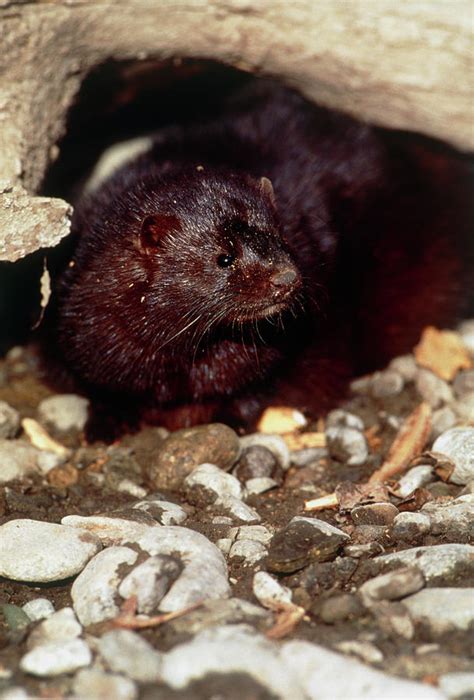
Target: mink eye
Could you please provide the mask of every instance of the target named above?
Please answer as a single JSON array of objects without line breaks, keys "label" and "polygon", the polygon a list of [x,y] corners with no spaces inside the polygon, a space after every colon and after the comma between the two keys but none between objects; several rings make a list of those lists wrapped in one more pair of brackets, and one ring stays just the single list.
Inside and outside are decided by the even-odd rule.
[{"label": "mink eye", "polygon": [[218,256],[217,261],[218,265],[223,268],[227,268],[231,266],[235,261],[235,256],[228,254],[220,254],[222,255]]}]

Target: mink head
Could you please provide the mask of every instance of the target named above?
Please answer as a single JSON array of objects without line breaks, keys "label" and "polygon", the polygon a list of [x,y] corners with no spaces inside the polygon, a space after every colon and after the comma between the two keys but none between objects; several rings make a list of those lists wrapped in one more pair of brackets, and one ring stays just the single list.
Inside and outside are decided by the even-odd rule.
[{"label": "mink head", "polygon": [[128,181],[126,177],[110,182],[85,205],[78,207],[75,222],[79,240],[74,260],[63,280],[59,294],[61,321],[67,343],[77,343],[75,336],[102,334],[104,347],[126,340],[128,346],[147,346],[147,352],[157,353],[164,344],[175,350],[218,328],[241,328],[244,323],[273,317],[289,309],[294,305],[301,287],[301,278],[281,235],[271,183],[265,178],[258,180],[240,174],[225,172],[208,173],[200,167],[190,172],[165,177],[151,174]]}]

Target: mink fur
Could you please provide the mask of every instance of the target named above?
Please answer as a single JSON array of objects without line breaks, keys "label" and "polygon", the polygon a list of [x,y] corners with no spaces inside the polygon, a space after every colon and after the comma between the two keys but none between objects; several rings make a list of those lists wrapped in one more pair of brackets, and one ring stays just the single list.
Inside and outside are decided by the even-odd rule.
[{"label": "mink fur", "polygon": [[144,420],[176,427],[217,419],[249,426],[267,402],[293,405],[316,417],[343,397],[350,377],[384,365],[392,356],[411,350],[425,324],[449,325],[459,314],[469,268],[463,247],[468,225],[462,179],[443,154],[424,145],[400,146],[371,127],[313,105],[289,89],[264,86],[237,98],[215,122],[163,129],[148,152],[125,165],[92,195],[84,196],[76,205],[73,223],[76,250],[58,281],[51,324],[66,369],[94,404],[88,435],[110,438]]}]

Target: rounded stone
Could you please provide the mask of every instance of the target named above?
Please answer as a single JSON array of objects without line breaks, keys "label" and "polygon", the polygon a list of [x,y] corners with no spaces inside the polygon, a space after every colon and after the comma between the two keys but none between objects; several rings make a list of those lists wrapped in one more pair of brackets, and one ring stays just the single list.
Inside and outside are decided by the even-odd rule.
[{"label": "rounded stone", "polygon": [[43,598],[36,598],[22,606],[23,611],[25,612],[32,621],[37,621],[45,619],[51,616],[55,612],[55,608],[49,599]]},{"label": "rounded stone", "polygon": [[434,452],[439,452],[450,458],[453,462],[455,466],[454,470],[450,477],[450,481],[454,483],[464,485],[474,478],[474,427],[460,427],[458,428],[453,428],[441,434],[434,443],[432,448]]},{"label": "rounded stone", "polygon": [[18,431],[20,426],[20,415],[14,408],[4,401],[0,401],[0,439],[9,439],[14,438]]},{"label": "rounded stone", "polygon": [[404,379],[398,372],[393,369],[389,369],[382,372],[376,372],[372,378],[371,387],[371,394],[376,398],[383,398],[396,396],[402,391],[404,384]]},{"label": "rounded stone", "polygon": [[244,450],[247,448],[255,446],[261,446],[266,448],[273,454],[281,468],[284,470],[288,469],[290,465],[290,451],[284,439],[279,435],[275,435],[259,433],[253,433],[240,438],[241,449]]},{"label": "rounded stone", "polygon": [[187,475],[191,473],[199,464],[210,463],[226,471],[230,469],[237,460],[240,453],[240,446],[239,439],[235,432],[226,425],[216,423],[179,430],[173,433],[165,440],[152,461],[149,468],[149,476],[157,488],[172,489],[178,488]]},{"label": "rounded stone", "polygon": [[381,502],[363,505],[359,505],[353,508],[351,512],[352,521],[357,525],[390,525],[398,514],[398,509],[392,504],[388,502]]},{"label": "rounded stone", "polygon": [[0,575],[10,579],[21,581],[43,582],[58,581],[75,575],[81,571],[87,563],[102,547],[99,538],[90,533],[62,525],[26,519],[9,521],[0,527]]},{"label": "rounded stone", "polygon": [[397,540],[399,539],[409,541],[418,539],[430,531],[431,524],[430,519],[428,516],[421,513],[413,512],[400,512],[395,518],[393,523],[392,534],[393,538]]},{"label": "rounded stone", "polygon": [[445,403],[449,403],[454,399],[451,387],[442,379],[429,370],[421,367],[417,372],[415,383],[416,388],[421,397],[434,409]]},{"label": "rounded stone", "polygon": [[75,677],[73,685],[74,697],[92,700],[104,700],[108,698],[116,700],[135,700],[138,696],[138,689],[133,681],[118,674],[107,673],[95,668],[81,669]]},{"label": "rounded stone", "polygon": [[268,477],[272,477],[277,466],[277,460],[274,454],[266,447],[262,445],[254,445],[243,450],[238,463],[234,471],[236,477],[240,480],[244,482],[250,479]]},{"label": "rounded stone", "polygon": [[40,422],[52,427],[59,432],[67,432],[71,430],[78,431],[83,431],[88,418],[88,410],[89,402],[86,398],[73,394],[62,394],[52,396],[42,400],[38,407],[38,415]]},{"label": "rounded stone", "polygon": [[21,660],[20,667],[24,672],[40,677],[54,677],[65,673],[69,673],[90,664],[92,660],[92,654],[86,642],[81,639],[72,639],[70,640],[46,644],[37,647],[28,652]]},{"label": "rounded stone", "polygon": [[331,457],[339,461],[355,466],[363,464],[368,459],[368,446],[364,435],[358,430],[352,428],[340,427],[334,427],[326,429],[326,435],[329,453]]},{"label": "rounded stone", "polygon": [[38,472],[38,459],[40,452],[30,444],[21,440],[0,439],[0,484],[6,483],[12,480],[23,477],[32,473]]}]

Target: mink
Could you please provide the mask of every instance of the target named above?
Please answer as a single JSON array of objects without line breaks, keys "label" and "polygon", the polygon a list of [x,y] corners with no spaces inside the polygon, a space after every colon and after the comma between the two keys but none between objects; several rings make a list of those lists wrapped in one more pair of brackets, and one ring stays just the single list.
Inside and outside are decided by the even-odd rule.
[{"label": "mink", "polygon": [[462,178],[444,155],[417,141],[409,148],[348,116],[313,105],[292,89],[267,84],[239,95],[212,121],[165,128],[155,134],[150,149],[124,165],[93,193],[83,195],[76,204],[73,219],[74,253],[56,283],[52,327],[63,365],[93,403],[88,436],[109,439],[146,421],[177,428],[215,419],[252,427],[263,407],[271,402],[294,406],[316,417],[342,399],[352,376],[384,365],[392,357],[410,350],[427,324],[450,325],[460,312],[468,266],[463,247],[468,224],[462,197]]}]

